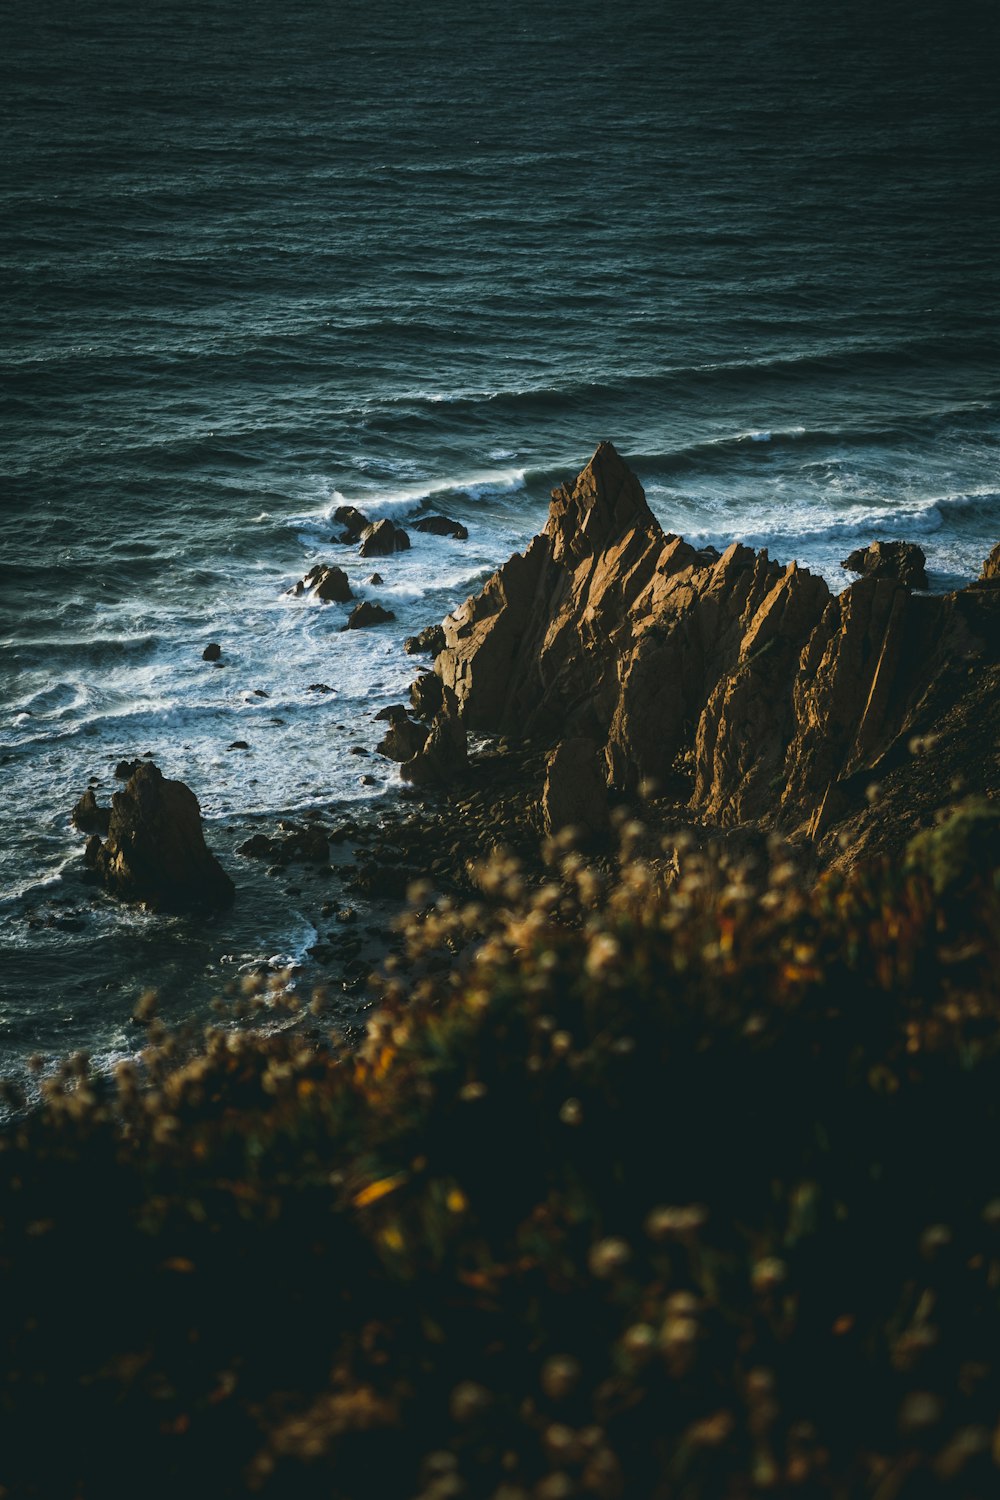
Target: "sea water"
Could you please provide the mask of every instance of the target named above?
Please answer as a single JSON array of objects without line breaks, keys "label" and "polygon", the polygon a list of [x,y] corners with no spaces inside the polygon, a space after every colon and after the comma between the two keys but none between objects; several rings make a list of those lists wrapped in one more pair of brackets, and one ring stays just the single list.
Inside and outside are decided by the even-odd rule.
[{"label": "sea water", "polygon": [[[207,998],[260,961],[296,962],[316,937],[315,910],[234,852],[249,832],[314,808],[347,807],[372,820],[399,795],[396,768],[373,757],[376,710],[403,696],[415,668],[401,641],[460,602],[543,525],[550,488],[580,470],[599,440],[611,438],[636,471],[664,528],[722,547],[735,537],[846,584],[841,558],[876,537],[918,540],[938,591],[969,581],[1000,534],[1000,171],[999,9],[993,4],[639,4],[365,0],[137,5],[7,0],[0,53],[0,421],[0,1061],[87,1045],[105,1059],[136,1045],[128,1020],[138,992],[156,984],[179,1013],[207,1017]],[[147,754],[197,792],[209,837],[241,888],[233,911],[207,922],[151,917],[88,892],[69,811],[92,777],[106,801],[117,760]],[[468,542],[412,533],[411,551],[371,562],[330,540],[340,502],[401,523],[441,511],[469,527]],[[357,595],[393,609],[394,625],[343,634],[346,610],[286,592],[318,560],[344,565]],[[221,643],[223,668],[201,660],[209,641]]]}]

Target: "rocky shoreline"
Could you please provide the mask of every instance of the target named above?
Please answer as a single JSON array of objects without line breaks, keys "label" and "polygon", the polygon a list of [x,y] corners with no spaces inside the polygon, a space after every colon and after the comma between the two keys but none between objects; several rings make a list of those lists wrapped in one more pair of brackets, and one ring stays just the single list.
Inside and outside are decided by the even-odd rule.
[{"label": "rocky shoreline", "polygon": [[[389,704],[375,715],[379,754],[395,761],[414,792],[373,820],[317,813],[253,835],[239,850],[297,893],[314,881],[317,940],[308,954],[333,984],[359,994],[372,968],[399,946],[390,925],[415,881],[445,898],[475,893],[474,865],[497,849],[512,852],[536,880],[547,878],[543,842],[567,830],[596,858],[614,862],[615,824],[641,817],[665,870],[680,868],[672,833],[694,849],[710,843],[741,847],[772,834],[798,845],[804,868],[846,867],[867,855],[896,856],[947,807],[967,796],[995,797],[1000,782],[1000,548],[994,549],[979,582],[941,597],[912,592],[924,560],[904,544],[877,545],[844,561],[861,576],[839,595],[794,562],[783,566],[734,542],[722,556],[662,532],[634,475],[610,444],[603,442],[575,482],[555,490],[545,531],[494,573],[480,593],[405,647],[433,652],[433,671],[422,670],[411,686],[409,704]],[[176,910],[188,862],[189,907],[228,899],[232,891],[193,824],[179,846],[156,849],[177,808],[137,833],[140,801],[159,773],[143,764],[108,811],[89,806],[88,862],[113,893]],[[342,542],[399,547],[404,532],[385,538],[348,508]],[[120,851],[139,840],[143,878],[136,881]],[[340,570],[318,567],[299,587],[322,590]]]}]

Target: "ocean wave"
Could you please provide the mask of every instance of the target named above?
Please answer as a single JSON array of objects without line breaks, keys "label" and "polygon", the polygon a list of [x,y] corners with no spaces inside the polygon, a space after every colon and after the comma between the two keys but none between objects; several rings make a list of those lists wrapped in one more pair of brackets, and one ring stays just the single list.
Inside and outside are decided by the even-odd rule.
[{"label": "ocean wave", "polygon": [[417,481],[385,492],[362,491],[350,497],[335,488],[321,511],[291,516],[285,523],[288,528],[297,531],[322,529],[326,531],[338,524],[332,519],[335,511],[340,505],[350,505],[375,518],[401,518],[442,507],[450,501],[489,501],[519,494],[527,488],[531,470],[510,468],[484,471],[464,477]]},{"label": "ocean wave", "polygon": [[[410,388],[384,394],[362,406],[346,408],[340,416],[369,418],[401,408],[430,412],[444,404],[457,413],[486,408],[519,414],[530,408],[541,412],[600,401],[610,406],[623,399],[656,393],[689,395],[694,389],[739,388],[769,382],[801,381],[814,377],[878,376],[956,361],[964,365],[976,355],[966,342],[945,338],[916,336],[887,343],[863,340],[743,358],[660,365],[624,371],[615,378],[578,379],[530,384],[459,386],[445,391]],[[997,409],[998,399],[992,394],[980,401],[959,403],[933,416]],[[990,352],[984,342],[982,354]]]}]

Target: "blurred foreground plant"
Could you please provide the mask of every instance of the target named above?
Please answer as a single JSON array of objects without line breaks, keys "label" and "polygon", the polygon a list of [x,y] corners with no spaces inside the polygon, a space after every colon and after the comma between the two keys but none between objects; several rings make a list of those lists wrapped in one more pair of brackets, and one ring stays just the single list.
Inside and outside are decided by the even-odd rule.
[{"label": "blurred foreground plant", "polygon": [[[958,833],[916,845],[904,869],[875,868],[809,885],[793,851],[778,844],[740,858],[698,852],[683,835],[657,850],[640,824],[625,823],[615,872],[594,867],[564,841],[550,849],[551,879],[539,887],[502,854],[477,871],[480,900],[415,906],[406,919],[409,964],[386,978],[360,1050],[301,1027],[265,1034],[218,1024],[195,1044],[166,1032],[145,1000],[148,1048],[109,1081],[78,1057],[47,1082],[44,1104],[8,1132],[1,1156],[4,1368],[0,1481],[8,1495],[198,1494],[363,1497],[661,1497],[985,1495],[1000,1491],[1000,1080],[997,875],[977,826],[967,879],[938,878],[960,858]],[[281,998],[268,990],[240,997],[241,1008],[266,1014]]]}]

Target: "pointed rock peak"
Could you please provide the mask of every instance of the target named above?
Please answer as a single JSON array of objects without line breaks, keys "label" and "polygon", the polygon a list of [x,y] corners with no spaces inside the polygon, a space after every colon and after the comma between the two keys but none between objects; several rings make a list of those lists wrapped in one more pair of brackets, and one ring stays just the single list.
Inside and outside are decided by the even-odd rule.
[{"label": "pointed rock peak", "polygon": [[564,485],[553,491],[546,532],[552,541],[554,558],[567,554],[576,559],[599,553],[619,538],[637,528],[662,537],[659,526],[648,506],[641,484],[610,442],[602,442],[572,485]]}]

